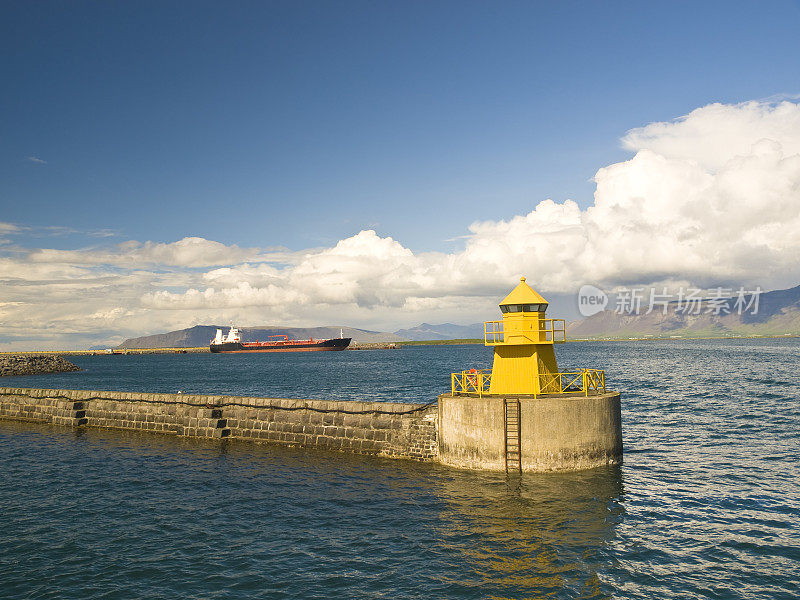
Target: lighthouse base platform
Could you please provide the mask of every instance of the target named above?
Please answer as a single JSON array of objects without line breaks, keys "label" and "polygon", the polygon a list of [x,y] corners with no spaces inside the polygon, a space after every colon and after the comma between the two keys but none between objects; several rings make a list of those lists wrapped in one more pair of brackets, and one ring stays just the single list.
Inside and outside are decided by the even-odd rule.
[{"label": "lighthouse base platform", "polygon": [[[438,431],[439,462],[458,468],[504,471],[508,469],[507,452],[509,448],[519,448],[512,461],[514,469],[527,472],[566,471],[586,469],[611,464],[621,464],[623,455],[620,395],[617,391],[590,396],[562,395],[531,397],[513,395],[480,397],[445,394],[438,397],[437,427]],[[513,423],[509,425],[507,402],[515,404]]]}]

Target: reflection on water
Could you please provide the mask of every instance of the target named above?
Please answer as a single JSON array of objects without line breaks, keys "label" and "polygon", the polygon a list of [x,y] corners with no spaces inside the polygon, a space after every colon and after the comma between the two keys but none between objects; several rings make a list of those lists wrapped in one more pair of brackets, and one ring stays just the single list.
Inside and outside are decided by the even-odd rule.
[{"label": "reflection on water", "polygon": [[464,472],[440,473],[440,496],[446,507],[438,516],[433,529],[435,543],[455,550],[456,562],[466,567],[446,577],[453,597],[462,597],[465,591],[478,589],[482,595],[498,598],[531,596],[582,597],[590,598],[610,596],[611,587],[602,585],[598,573],[605,560],[602,550],[615,534],[615,526],[623,516],[621,471],[619,467],[607,467],[578,473],[526,474],[522,477]]},{"label": "reflection on water", "polygon": [[507,479],[504,475],[456,471],[435,465],[256,445],[233,441],[216,443],[127,432],[59,429],[41,425],[0,422],[7,477],[0,493],[5,518],[15,524],[13,535],[6,535],[2,559],[14,561],[14,569],[0,573],[0,582],[7,593],[83,598],[114,590],[125,595],[203,597],[211,590],[247,590],[273,597],[456,597],[460,598],[605,597],[612,591],[598,576],[603,564],[603,550],[621,517],[621,476],[618,467],[573,474],[533,475]]}]

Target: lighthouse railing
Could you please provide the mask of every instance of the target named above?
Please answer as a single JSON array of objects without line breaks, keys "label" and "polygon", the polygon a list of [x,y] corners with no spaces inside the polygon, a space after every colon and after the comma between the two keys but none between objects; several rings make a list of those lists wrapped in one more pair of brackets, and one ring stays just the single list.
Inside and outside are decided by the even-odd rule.
[{"label": "lighthouse railing", "polygon": [[586,397],[592,393],[596,394],[605,393],[605,375],[603,370],[591,369],[581,369],[580,371],[542,374],[539,380],[540,394],[583,393]]},{"label": "lighthouse railing", "polygon": [[503,343],[504,338],[503,321],[488,321],[484,322],[484,337],[485,345],[494,345]]},{"label": "lighthouse railing", "polygon": [[593,391],[596,393],[606,393],[605,382],[605,374],[603,370],[589,369],[583,369],[583,387],[586,395],[589,396],[589,391]]},{"label": "lighthouse railing", "polygon": [[451,390],[452,394],[460,393],[461,394],[478,395],[480,398],[484,394],[488,393],[491,382],[491,369],[481,370],[474,369],[451,374]]},{"label": "lighthouse railing", "polygon": [[[536,397],[543,395],[568,394],[578,394],[586,396],[597,394],[602,394],[606,392],[604,371],[595,369],[582,369],[578,371],[540,374],[539,379],[539,391],[530,395]],[[451,394],[472,395],[480,397],[489,393],[491,382],[491,369],[481,370],[472,369],[451,374]]]},{"label": "lighthouse railing", "polygon": [[489,321],[484,322],[484,339],[485,345],[490,346],[505,344],[519,344],[562,343],[566,341],[566,321],[562,319],[538,319],[538,329],[526,329],[522,327],[506,328],[506,324],[503,320]]}]

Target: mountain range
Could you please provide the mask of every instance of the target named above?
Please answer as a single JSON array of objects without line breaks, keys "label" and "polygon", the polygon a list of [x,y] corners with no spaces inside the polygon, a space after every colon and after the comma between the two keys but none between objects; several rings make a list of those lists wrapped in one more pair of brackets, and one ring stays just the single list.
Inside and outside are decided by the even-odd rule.
[{"label": "mountain range", "polygon": [[[745,310],[740,314],[735,305],[735,297],[722,302],[721,314],[715,314],[710,303],[703,304],[697,314],[681,311],[677,302],[668,303],[665,312],[661,307],[648,313],[628,314],[605,310],[583,320],[571,322],[566,329],[569,339],[668,337],[715,337],[761,335],[800,335],[800,287],[762,293],[759,298],[757,312]],[[484,324],[458,325],[450,323],[436,324],[423,323],[418,326],[399,330],[393,333],[374,331],[342,326],[332,326],[303,328],[274,326],[241,327],[243,341],[264,340],[273,335],[286,335],[291,339],[322,339],[342,336],[353,338],[356,344],[410,341],[428,341],[458,339],[482,339]],[[211,325],[199,325],[186,329],[125,340],[118,348],[200,347],[208,345],[219,327],[227,332],[227,326]]]},{"label": "mountain range", "polygon": [[800,286],[789,289],[760,293],[758,300],[758,309],[740,310],[736,305],[736,298],[732,297],[719,302],[719,310],[713,303],[706,300],[694,310],[682,311],[678,302],[668,302],[665,309],[661,306],[650,312],[645,311],[638,314],[628,314],[605,310],[580,321],[571,322],[567,328],[568,339],[584,338],[696,337],[711,337],[800,334]]},{"label": "mountain range", "polygon": [[483,323],[477,323],[470,325],[456,325],[451,323],[447,323],[436,325],[425,323],[420,324],[422,325],[407,329],[400,329],[394,334],[407,340],[414,341],[448,340],[455,339],[474,339],[483,338],[483,334],[484,328]]}]

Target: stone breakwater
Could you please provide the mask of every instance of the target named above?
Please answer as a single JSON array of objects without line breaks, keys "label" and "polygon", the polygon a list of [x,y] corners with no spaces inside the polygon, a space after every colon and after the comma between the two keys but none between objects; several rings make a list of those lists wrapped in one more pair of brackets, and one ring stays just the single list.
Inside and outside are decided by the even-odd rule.
[{"label": "stone breakwater", "polygon": [[238,439],[290,446],[298,446],[426,461],[435,459],[438,455],[436,428],[436,405],[281,399],[177,394],[159,394],[14,388],[0,388],[0,419],[22,420],[60,425],[141,430],[182,436]]},{"label": "stone breakwater", "polygon": [[13,376],[80,371],[81,369],[66,359],[59,355],[4,355],[0,357],[0,376]]},{"label": "stone breakwater", "polygon": [[[573,471],[622,462],[622,444],[620,394],[614,392],[593,396],[523,398],[439,396],[438,403],[423,404],[309,400],[178,394],[156,394],[102,391],[0,388],[0,419],[32,421],[65,426],[137,430],[182,436],[239,440],[437,462],[459,468],[501,471],[508,468],[508,449],[518,449],[517,469],[530,472]],[[516,427],[508,429],[508,403],[516,404]]]}]

